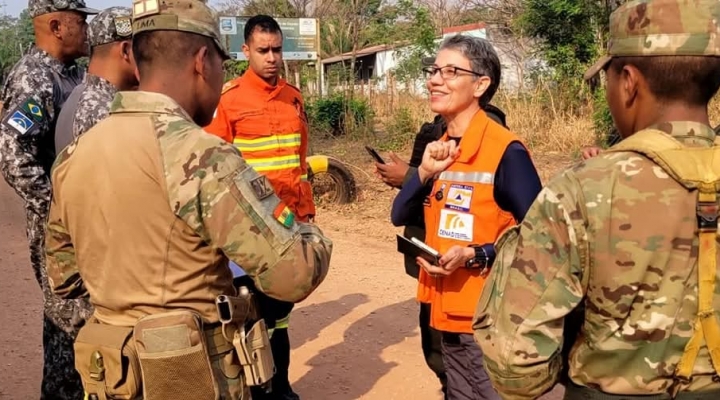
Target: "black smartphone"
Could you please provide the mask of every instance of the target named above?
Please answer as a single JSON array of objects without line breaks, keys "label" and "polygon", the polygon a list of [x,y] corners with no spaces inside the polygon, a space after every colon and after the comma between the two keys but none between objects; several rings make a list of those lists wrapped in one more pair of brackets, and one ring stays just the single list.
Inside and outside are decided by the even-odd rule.
[{"label": "black smartphone", "polygon": [[367,151],[378,163],[385,164],[385,162],[379,154],[372,148],[366,145],[365,148]]}]

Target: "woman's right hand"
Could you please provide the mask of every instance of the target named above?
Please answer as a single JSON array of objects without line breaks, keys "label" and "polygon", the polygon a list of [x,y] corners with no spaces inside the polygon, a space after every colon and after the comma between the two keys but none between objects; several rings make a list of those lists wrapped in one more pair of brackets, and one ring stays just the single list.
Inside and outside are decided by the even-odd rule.
[{"label": "woman's right hand", "polygon": [[594,146],[590,146],[592,147],[587,147],[583,149],[582,153],[581,153],[583,160],[586,160],[595,157],[601,153],[602,149],[600,147]]},{"label": "woman's right hand", "polygon": [[424,184],[429,179],[435,177],[445,170],[456,160],[459,155],[459,148],[453,140],[447,141],[437,141],[429,143],[426,147],[423,156],[421,164],[418,169],[418,172],[421,180]]}]

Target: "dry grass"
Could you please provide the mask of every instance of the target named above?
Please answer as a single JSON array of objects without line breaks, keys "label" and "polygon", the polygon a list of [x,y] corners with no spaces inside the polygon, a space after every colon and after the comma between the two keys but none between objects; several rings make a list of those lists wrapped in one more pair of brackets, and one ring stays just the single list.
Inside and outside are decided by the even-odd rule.
[{"label": "dry grass", "polygon": [[[502,109],[507,114],[507,122],[510,129],[522,137],[535,153],[555,152],[571,153],[585,146],[593,144],[595,140],[591,119],[592,107],[588,105],[572,112],[563,111],[572,108],[547,91],[540,90],[518,97],[512,97],[500,91],[495,97],[493,103]],[[429,109],[427,99],[405,93],[393,94],[371,94],[368,100],[376,115],[376,121],[382,128],[375,139],[379,142],[402,143],[406,146],[411,145],[415,134],[423,122],[432,120],[434,115]],[[412,121],[405,132],[388,131],[388,127],[395,127],[397,118],[409,115]],[[407,137],[395,137],[399,134]]]},{"label": "dry grass", "polygon": [[[358,197],[356,202],[342,206],[320,206],[329,219],[335,214],[351,214],[357,216],[358,223],[344,229],[360,233],[375,229],[380,224],[387,224],[392,203],[397,191],[384,184],[374,173],[374,164],[362,146],[367,145],[375,146],[386,159],[389,150],[394,150],[404,160],[408,161],[414,136],[423,122],[432,120],[433,116],[427,105],[427,100],[409,95],[374,94],[368,99],[375,112],[375,135],[359,139],[342,138],[336,139],[313,138],[313,148],[316,154],[324,154],[338,158],[348,165],[354,175],[358,185]],[[512,97],[499,92],[493,103],[506,112],[508,126],[526,141],[542,180],[546,182],[554,175],[578,161],[580,149],[595,143],[592,119],[592,109],[589,104],[568,112],[569,106],[546,92],[519,97]],[[713,126],[720,123],[720,98],[716,97],[710,105],[710,115]],[[388,236],[393,232],[385,232]]]}]

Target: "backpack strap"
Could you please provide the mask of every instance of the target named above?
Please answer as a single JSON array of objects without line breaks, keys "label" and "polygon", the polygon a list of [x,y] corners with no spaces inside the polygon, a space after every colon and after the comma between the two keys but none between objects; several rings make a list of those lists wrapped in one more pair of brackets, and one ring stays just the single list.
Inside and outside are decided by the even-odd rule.
[{"label": "backpack strap", "polygon": [[[685,350],[676,368],[675,373],[677,383],[687,384],[691,381],[693,368],[702,343],[706,343],[716,375],[715,380],[720,372],[720,327],[712,302],[715,289],[716,275],[717,246],[716,241],[718,226],[718,197],[716,192],[704,187],[699,190],[696,209],[699,240],[698,269],[698,313],[694,324],[693,335],[686,345]],[[675,384],[673,389],[675,395],[679,389],[680,384]]]},{"label": "backpack strap", "polygon": [[696,215],[699,240],[698,269],[698,312],[694,323],[693,332],[675,369],[675,381],[669,388],[670,393],[674,398],[683,386],[691,382],[693,369],[702,344],[706,344],[715,373],[714,380],[720,380],[720,323],[713,308],[713,298],[716,284],[717,262],[718,215],[720,211],[718,203],[718,192],[720,192],[720,138],[716,136],[713,147],[699,148],[688,148],[665,132],[653,130],[645,130],[631,136],[612,148],[610,152],[629,151],[640,153],[650,158],[666,172],[687,189],[697,191]]}]

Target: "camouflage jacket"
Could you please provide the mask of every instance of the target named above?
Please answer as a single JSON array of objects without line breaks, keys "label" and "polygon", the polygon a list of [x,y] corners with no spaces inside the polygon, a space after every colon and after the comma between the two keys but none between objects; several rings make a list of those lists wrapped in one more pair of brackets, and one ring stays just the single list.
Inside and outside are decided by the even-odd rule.
[{"label": "camouflage jacket", "polygon": [[164,95],[148,92],[119,92],[112,103],[110,114],[63,150],[57,158],[52,174],[54,185],[46,243],[47,267],[53,290],[62,298],[73,298],[89,294],[97,318],[104,323],[130,326],[143,316],[179,307],[195,311],[209,323],[218,322],[214,301],[219,294],[235,294],[228,259],[242,266],[261,292],[280,300],[297,302],[309,295],[324,279],[328,271],[332,245],[315,226],[294,222],[293,215],[275,194],[268,180],[247,165],[236,148],[217,137],[204,132],[176,102]]},{"label": "camouflage jacket", "polygon": [[8,75],[0,99],[0,171],[7,182],[25,201],[27,209],[44,219],[49,205],[51,190],[49,177],[50,169],[55,157],[53,141],[54,122],[63,103],[74,87],[82,81],[84,71],[75,64],[64,64],[37,47],[33,47],[26,55],[21,58]]},{"label": "camouflage jacket", "polygon": [[73,124],[73,137],[77,137],[84,133],[98,122],[109,115],[110,105],[117,91],[116,87],[104,78],[88,73],[85,79],[85,87],[78,101]]},{"label": "camouflage jacket", "polygon": [[84,133],[98,122],[108,116],[111,103],[118,89],[111,83],[102,77],[93,74],[87,73],[83,82],[74,89],[59,114],[55,134],[55,147],[58,154],[76,138]]},{"label": "camouflage jacket", "polygon": [[[585,306],[584,321],[570,352],[569,377],[575,384],[595,388],[607,393],[633,395],[666,392],[672,383],[676,366],[692,333],[697,310],[697,277],[696,193],[685,189],[648,158],[633,152],[608,152],[582,162],[551,180],[538,196],[520,226],[506,232],[498,241],[497,258],[478,304],[473,326],[476,340],[482,348],[486,367],[496,390],[506,399],[535,399],[557,384],[562,366],[563,327],[570,323],[569,314],[580,305]],[[688,146],[711,146],[716,135],[710,127],[695,122],[673,122],[654,127],[668,133]],[[693,370],[694,380],[682,390],[696,391],[720,389],[720,384],[712,381],[713,371],[704,342]],[[720,297],[716,288],[715,309],[720,311]]]}]

